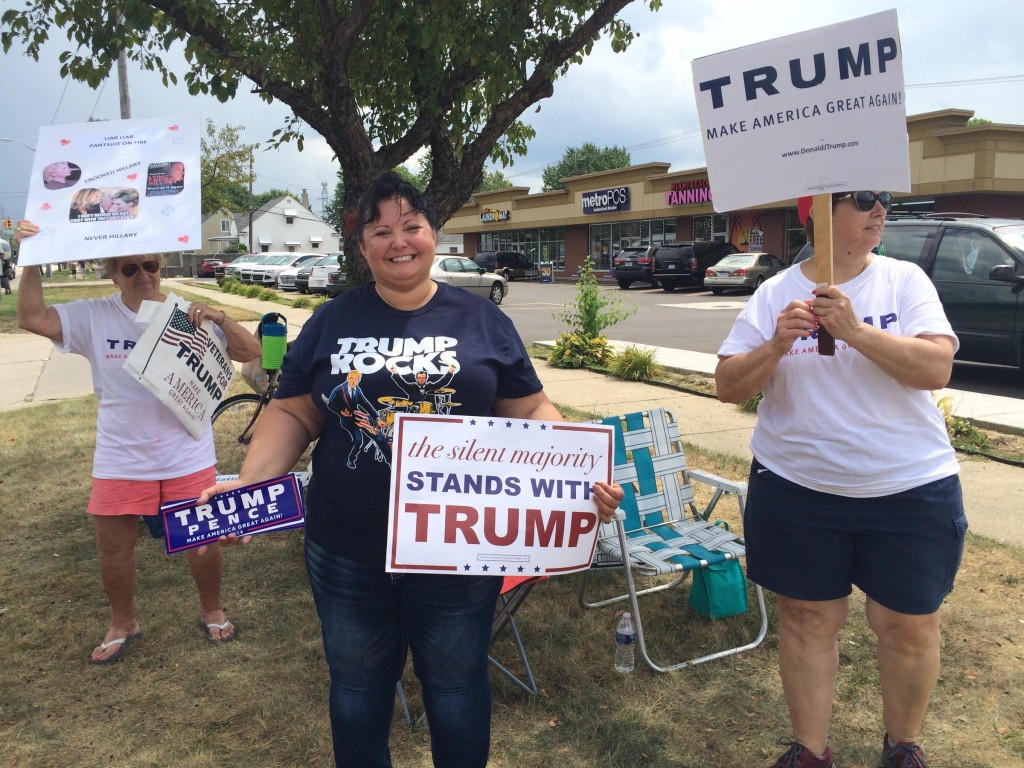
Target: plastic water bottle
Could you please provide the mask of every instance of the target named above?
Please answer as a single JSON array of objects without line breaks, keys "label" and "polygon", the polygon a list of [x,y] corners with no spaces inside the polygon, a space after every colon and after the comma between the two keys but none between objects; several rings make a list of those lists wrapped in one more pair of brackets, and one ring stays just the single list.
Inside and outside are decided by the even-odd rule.
[{"label": "plastic water bottle", "polygon": [[616,645],[614,663],[615,671],[626,674],[633,672],[635,660],[635,642],[636,636],[630,613],[624,612],[616,630]]}]

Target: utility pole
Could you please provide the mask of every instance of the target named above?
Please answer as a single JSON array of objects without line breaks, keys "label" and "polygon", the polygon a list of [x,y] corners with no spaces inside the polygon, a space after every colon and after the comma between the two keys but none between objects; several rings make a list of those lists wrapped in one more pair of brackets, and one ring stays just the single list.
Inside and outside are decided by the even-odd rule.
[{"label": "utility pole", "polygon": [[249,253],[253,253],[253,238],[252,219],[253,209],[252,205],[254,172],[253,171],[253,150],[250,148],[249,191],[248,216],[248,247]]},{"label": "utility pole", "polygon": [[[126,51],[123,47],[118,55],[117,66],[120,106],[120,113],[121,119],[130,119],[131,115],[128,83],[127,74],[127,58]],[[124,18],[123,14],[119,14],[118,23],[124,25]]]},{"label": "utility pole", "polygon": [[326,220],[326,210],[328,202],[328,182],[322,182],[321,201],[321,219]]}]

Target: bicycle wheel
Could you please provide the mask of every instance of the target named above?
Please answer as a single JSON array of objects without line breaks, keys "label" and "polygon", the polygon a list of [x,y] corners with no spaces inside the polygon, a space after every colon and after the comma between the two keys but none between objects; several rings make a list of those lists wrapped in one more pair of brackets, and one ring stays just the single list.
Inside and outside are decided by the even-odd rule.
[{"label": "bicycle wheel", "polygon": [[218,474],[238,474],[244,461],[262,402],[261,396],[254,393],[245,393],[226,398],[214,411],[211,424],[215,446],[216,460],[216,467]]}]

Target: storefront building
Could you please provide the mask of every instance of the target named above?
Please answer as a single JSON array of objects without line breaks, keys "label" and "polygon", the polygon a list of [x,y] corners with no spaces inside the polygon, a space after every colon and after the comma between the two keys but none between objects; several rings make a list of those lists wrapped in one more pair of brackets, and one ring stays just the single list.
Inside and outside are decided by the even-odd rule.
[{"label": "storefront building", "polygon": [[[620,249],[677,241],[730,241],[742,251],[766,251],[789,263],[807,240],[797,217],[795,200],[739,211],[716,214],[705,168],[670,172],[668,163],[655,162],[562,179],[565,189],[533,194],[525,186],[478,193],[443,226],[448,234],[463,234],[466,257],[482,251],[517,251],[537,262],[552,262],[557,276],[573,275],[589,255],[598,273],[608,271],[610,261]],[[1024,218],[1024,126],[995,124],[968,126],[972,111],[951,109],[908,117],[912,192],[896,195],[898,211],[910,213],[964,212],[1000,217]]]}]

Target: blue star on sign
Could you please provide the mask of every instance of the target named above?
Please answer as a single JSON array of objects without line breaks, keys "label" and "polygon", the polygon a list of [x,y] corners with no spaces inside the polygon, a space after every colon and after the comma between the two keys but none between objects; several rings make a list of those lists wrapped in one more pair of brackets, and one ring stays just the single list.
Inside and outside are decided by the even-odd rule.
[{"label": "blue star on sign", "polygon": [[489,426],[493,427],[495,422],[493,420],[489,420],[491,421],[488,421],[488,426]]},{"label": "blue star on sign", "polygon": [[469,571],[471,568],[469,564],[464,565],[464,571]]},{"label": "blue star on sign", "polygon": [[499,570],[503,573],[506,571],[506,566],[502,565]]},{"label": "blue star on sign", "polygon": [[523,428],[526,429],[530,428],[529,427],[529,423],[528,422],[524,422],[523,424]]},{"label": "blue star on sign", "polygon": [[477,420],[474,419],[470,420],[470,425],[476,425],[476,421]]},{"label": "blue star on sign", "polygon": [[482,571],[486,573],[489,569],[487,565],[483,565],[482,567]]},{"label": "blue star on sign", "polygon": [[546,430],[547,429],[547,425],[546,424],[542,424],[540,427],[542,431]]},{"label": "blue star on sign", "polygon": [[509,421],[507,421],[506,424],[506,428],[510,428],[512,427],[512,423]]},{"label": "blue star on sign", "polygon": [[541,569],[540,568],[539,566],[538,566],[534,568],[535,573],[539,573]]},{"label": "blue star on sign", "polygon": [[518,570],[519,573],[521,573],[524,571],[524,567],[523,566],[519,566],[517,570]]}]

